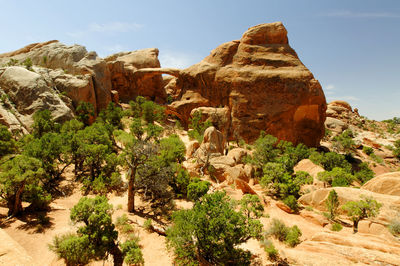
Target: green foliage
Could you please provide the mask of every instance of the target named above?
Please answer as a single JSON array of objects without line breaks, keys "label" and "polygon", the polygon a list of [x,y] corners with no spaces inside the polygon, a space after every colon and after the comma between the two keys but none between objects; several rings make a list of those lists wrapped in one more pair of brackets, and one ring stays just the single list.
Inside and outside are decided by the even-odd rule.
[{"label": "green foliage", "polygon": [[256,219],[254,218],[259,218],[263,215],[264,209],[259,197],[257,195],[247,194],[239,201],[240,209],[240,211],[249,219],[251,218]]},{"label": "green foliage", "polygon": [[372,147],[364,146],[363,145],[363,149],[362,149],[365,154],[370,155],[374,152],[373,148]]},{"label": "green foliage", "polygon": [[90,244],[88,236],[79,236],[75,234],[64,234],[66,235],[57,236],[53,239],[53,243],[49,246],[50,250],[56,253],[58,257],[64,259],[67,266],[82,265],[86,265],[91,261],[92,257],[91,250],[88,248]]},{"label": "green foliage", "polygon": [[364,184],[375,176],[375,173],[369,168],[367,163],[365,162],[358,164],[358,171],[354,173],[354,178],[359,182],[362,184]]},{"label": "green foliage", "polygon": [[276,160],[277,162],[282,164],[289,173],[293,172],[293,167],[300,161],[309,157],[311,153],[311,149],[308,148],[308,147],[301,143],[294,147],[292,143],[290,142],[284,141],[280,141],[277,146],[277,147],[280,151],[279,155],[280,155]]},{"label": "green foliage", "polygon": [[144,222],[143,226],[146,230],[151,232],[153,228],[152,221],[153,223],[152,219],[148,218],[150,219],[148,219]]},{"label": "green foliage", "polygon": [[104,123],[105,124],[111,125],[113,128],[118,129],[123,129],[123,125],[121,121],[123,116],[123,112],[122,108],[117,106],[114,102],[110,102],[105,110],[102,110],[99,115],[98,119]]},{"label": "green foliage", "polygon": [[36,159],[22,155],[18,155],[7,161],[0,166],[1,171],[0,174],[0,197],[4,199],[7,203],[8,210],[8,215],[16,215],[22,212],[22,200],[29,202],[37,206],[42,206],[50,201],[50,196],[44,191],[42,182],[41,181],[44,175],[44,171],[41,167],[40,161]]},{"label": "green foliage", "polygon": [[264,248],[264,249],[267,253],[270,260],[275,261],[279,258],[279,254],[278,250],[277,250],[271,240],[265,240],[263,244]]},{"label": "green foliage", "polygon": [[235,205],[224,192],[216,192],[204,196],[197,202],[191,210],[182,210],[174,213],[172,218],[174,223],[167,231],[168,246],[174,249],[176,262],[180,265],[186,264],[193,265],[199,265],[198,258],[212,264],[237,265],[249,265],[250,261],[250,253],[239,248],[237,246],[245,242],[252,237],[260,238],[262,226],[259,221],[246,217],[241,211],[235,211]]},{"label": "green foliage", "polygon": [[160,156],[161,160],[165,162],[167,164],[176,163],[180,163],[184,160],[186,147],[185,146],[185,145],[179,137],[178,135],[174,134],[160,140]]},{"label": "green foliage", "polygon": [[65,260],[67,264],[72,265],[86,264],[92,260],[100,260],[105,259],[108,253],[113,254],[115,259],[116,251],[117,247],[115,242],[117,241],[118,233],[115,229],[111,216],[112,212],[112,205],[110,205],[105,197],[98,196],[94,198],[83,197],[79,201],[71,210],[70,218],[73,223],[82,225],[78,229],[76,234],[60,236],[55,238],[50,248],[53,251],[61,258]]},{"label": "green foliage", "polygon": [[281,164],[277,163],[270,163],[265,164],[263,168],[264,175],[260,181],[261,186],[268,189],[271,194],[279,198],[285,198],[290,195],[296,196],[296,198],[300,196],[300,186],[292,176],[286,170]]},{"label": "green foliage", "polygon": [[290,247],[294,247],[300,243],[301,242],[299,238],[302,236],[301,230],[297,227],[297,225],[292,226],[294,227],[289,228],[288,232],[286,236],[285,243],[289,245]]},{"label": "green foliage", "polygon": [[9,132],[6,126],[0,124],[0,159],[4,156],[11,153],[15,152],[16,148],[16,144],[12,136],[11,132]]},{"label": "green foliage", "polygon": [[254,146],[255,149],[252,156],[251,163],[260,168],[261,168],[266,164],[270,162],[273,162],[277,157],[279,153],[279,150],[274,147],[277,143],[277,138],[271,135],[266,135],[265,132],[261,132],[259,138],[255,141]]},{"label": "green foliage", "polygon": [[397,140],[394,144],[393,155],[399,159],[400,159],[400,140]]},{"label": "green foliage", "polygon": [[349,129],[347,129],[339,135],[338,135],[333,138],[333,148],[337,150],[338,151],[340,151],[348,153],[354,150],[355,144],[354,140],[353,139],[354,135],[352,131]]},{"label": "green foliage", "polygon": [[295,213],[297,213],[299,209],[299,206],[297,200],[293,195],[290,195],[286,197],[283,201],[286,205],[292,209]]},{"label": "green foliage", "polygon": [[141,104],[142,115],[147,124],[152,124],[156,121],[161,122],[164,118],[164,108],[151,101],[146,101]]},{"label": "green foliage", "polygon": [[343,227],[341,224],[337,223],[333,223],[331,227],[331,230],[334,231],[341,231]]},{"label": "green foliage", "polygon": [[19,61],[13,58],[10,58],[10,59],[6,65],[9,66],[15,66],[19,64]]},{"label": "green foliage", "polygon": [[178,198],[182,198],[187,197],[188,193],[188,186],[190,182],[190,176],[187,170],[179,165],[180,164],[175,164],[174,169],[175,174],[173,176],[172,181],[170,184],[174,192]]},{"label": "green foliage", "polygon": [[320,180],[325,182],[334,187],[345,187],[350,185],[354,180],[354,176],[343,168],[335,167],[330,171],[326,171],[318,173],[318,177]]},{"label": "green foliage", "polygon": [[309,158],[313,163],[320,165],[327,171],[329,171],[333,170],[333,168],[337,167],[345,169],[349,172],[351,171],[351,164],[346,160],[345,156],[337,153],[333,152],[324,153],[312,152]]},{"label": "green foliage", "polygon": [[188,135],[191,139],[195,139],[200,143],[202,142],[204,133],[206,129],[212,125],[211,121],[207,120],[203,122],[202,119],[202,112],[200,111],[196,111],[189,120],[189,126],[190,130],[188,131]]},{"label": "green foliage", "polygon": [[373,153],[369,156],[374,160],[374,161],[380,164],[384,164],[384,160],[380,157]]},{"label": "green foliage", "polygon": [[362,199],[358,201],[350,201],[343,205],[342,209],[347,212],[348,217],[353,221],[353,226],[354,232],[357,232],[358,228],[358,224],[361,220],[377,216],[379,212],[379,210],[382,205],[375,200],[371,197],[362,196],[361,195]]},{"label": "green foliage", "polygon": [[268,235],[272,235],[273,236],[277,239],[282,242],[284,242],[291,247],[293,247],[299,244],[300,242],[300,238],[302,234],[300,229],[295,225],[291,227],[287,227],[281,220],[274,218],[272,221],[268,231]]},{"label": "green foliage", "polygon": [[388,226],[389,231],[393,234],[392,235],[396,236],[400,236],[400,221],[398,220],[392,220]]},{"label": "green foliage", "polygon": [[137,240],[135,239],[130,239],[132,240],[128,240],[121,245],[122,252],[124,256],[124,262],[128,265],[144,265],[144,260],[143,255]]},{"label": "green foliage", "polygon": [[77,119],[85,125],[83,126],[89,126],[91,117],[94,117],[95,113],[95,112],[94,108],[92,104],[88,102],[80,102],[77,107],[76,110]]},{"label": "green foliage", "polygon": [[196,201],[200,199],[201,197],[207,193],[211,184],[211,183],[207,181],[203,181],[198,178],[193,178],[195,179],[191,180],[187,187],[187,197],[189,200]]},{"label": "green foliage", "polygon": [[331,219],[335,219],[336,215],[337,216],[339,204],[340,204],[339,201],[337,192],[333,189],[334,190],[331,190],[325,203],[326,206],[329,213],[329,218]]},{"label": "green foliage", "polygon": [[33,63],[32,62],[31,58],[27,58],[23,61],[22,65],[24,65],[27,70],[32,70]]},{"label": "green foliage", "polygon": [[32,127],[33,131],[33,135],[35,138],[39,138],[43,136],[45,133],[52,132],[56,132],[59,130],[60,126],[55,122],[51,116],[51,112],[50,111],[46,109],[47,110],[40,110],[35,112],[33,116],[34,123],[33,123]]},{"label": "green foliage", "polygon": [[308,172],[302,171],[297,171],[295,174],[295,182],[300,185],[307,184],[312,184],[313,182],[313,178]]}]

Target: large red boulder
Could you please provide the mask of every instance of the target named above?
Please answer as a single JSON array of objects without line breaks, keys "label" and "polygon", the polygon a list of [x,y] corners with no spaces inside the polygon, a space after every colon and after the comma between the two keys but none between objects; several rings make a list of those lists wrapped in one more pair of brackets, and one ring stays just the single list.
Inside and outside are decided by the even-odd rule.
[{"label": "large red boulder", "polygon": [[287,31],[281,22],[258,25],[249,29],[243,35],[241,39],[222,44],[214,50],[201,62],[181,71],[176,84],[181,97],[170,105],[181,114],[186,123],[190,116],[191,110],[200,106],[223,107],[228,107],[231,118],[229,133],[230,139],[239,136],[247,141],[254,141],[262,130],[281,139],[297,143],[302,142],[309,146],[316,146],[324,135],[324,126],[326,106],[326,100],[320,84],[313,75],[302,63],[293,49],[288,45]]}]

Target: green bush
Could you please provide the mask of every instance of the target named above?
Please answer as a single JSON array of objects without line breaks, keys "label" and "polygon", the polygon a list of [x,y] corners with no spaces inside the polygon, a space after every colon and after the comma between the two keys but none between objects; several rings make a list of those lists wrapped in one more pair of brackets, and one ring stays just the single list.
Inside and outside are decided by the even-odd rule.
[{"label": "green bush", "polygon": [[335,190],[331,190],[325,203],[326,206],[328,210],[328,218],[332,219],[336,219],[335,218],[337,214],[339,205],[340,204],[339,201],[337,192]]},{"label": "green bush", "polygon": [[362,149],[365,154],[370,155],[374,152],[373,148],[372,147],[364,146],[363,145],[363,149]]},{"label": "green bush", "polygon": [[300,238],[302,234],[300,229],[295,225],[291,227],[287,227],[281,220],[274,218],[272,221],[268,231],[267,234],[273,236],[277,239],[282,242],[284,242],[290,246],[291,247],[293,247],[300,243]]},{"label": "green bush", "polygon": [[284,199],[283,202],[289,207],[296,213],[298,212],[299,208],[299,206],[297,200],[293,195],[290,195]]},{"label": "green bush", "polygon": [[128,240],[122,244],[121,245],[122,252],[124,256],[124,262],[129,265],[144,265],[144,260],[143,255],[137,240],[135,239],[130,239],[132,240]]},{"label": "green bush", "polygon": [[346,170],[342,168],[336,167],[330,171],[326,171],[318,173],[318,178],[322,181],[326,182],[330,185],[334,187],[336,186],[341,187],[349,186],[354,180],[354,176]]},{"label": "green bush", "polygon": [[151,218],[147,219],[144,223],[143,226],[147,231],[151,232],[153,228],[152,222],[153,222]]},{"label": "green bush", "polygon": [[365,162],[358,164],[358,172],[357,170],[354,174],[354,178],[359,182],[362,184],[364,184],[375,176],[375,173],[371,170],[366,162]]},{"label": "green bush", "polygon": [[53,243],[49,247],[52,251],[56,253],[58,257],[64,259],[67,266],[81,265],[85,265],[89,263],[92,259],[92,255],[89,247],[90,245],[88,236],[80,236],[73,234],[65,234],[67,235],[57,236],[53,239]]},{"label": "green bush", "polygon": [[341,231],[343,227],[342,225],[338,223],[335,223],[331,225],[331,230],[334,231]]},{"label": "green bush", "polygon": [[400,221],[398,220],[392,220],[388,226],[390,232],[395,236],[400,236]]},{"label": "green bush", "polygon": [[257,220],[247,217],[240,211],[236,211],[236,204],[227,196],[225,192],[216,192],[204,196],[196,203],[192,209],[178,211],[173,214],[173,226],[167,230],[168,247],[175,251],[175,262],[181,265],[185,264],[194,265],[199,265],[199,260],[206,261],[212,265],[250,265],[251,255],[249,251],[242,250],[238,246],[253,237],[259,239],[261,236],[262,224]]},{"label": "green bush", "polygon": [[294,247],[300,243],[301,242],[299,238],[300,238],[302,234],[300,229],[296,226],[298,225],[294,225],[293,227],[289,228],[285,239],[285,243],[289,245],[290,247]]},{"label": "green bush", "polygon": [[275,261],[279,258],[279,254],[278,250],[277,250],[271,240],[265,240],[263,244],[264,248],[264,249],[267,253],[268,257],[271,261]]},{"label": "green bush", "polygon": [[196,201],[208,192],[211,183],[207,181],[201,181],[200,179],[196,178],[194,178],[189,184],[187,187],[187,198],[193,201]]},{"label": "green bush", "polygon": [[334,152],[320,153],[316,152],[312,152],[309,158],[313,163],[320,165],[327,171],[331,171],[332,169],[336,167],[345,169],[346,171],[351,172],[351,164],[347,161],[345,156]]},{"label": "green bush", "polygon": [[188,135],[191,139],[195,139],[200,143],[202,142],[204,133],[206,129],[212,125],[211,121],[207,120],[203,122],[202,119],[202,115],[201,111],[196,111],[189,120],[189,126],[190,130],[188,131]]}]

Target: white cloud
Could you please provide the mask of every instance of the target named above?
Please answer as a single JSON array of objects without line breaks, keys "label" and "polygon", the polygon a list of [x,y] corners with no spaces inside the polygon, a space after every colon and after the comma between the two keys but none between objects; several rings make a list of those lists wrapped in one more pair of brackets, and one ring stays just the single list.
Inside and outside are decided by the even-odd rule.
[{"label": "white cloud", "polygon": [[197,56],[190,54],[188,54],[177,52],[168,51],[164,52],[161,51],[159,57],[160,63],[162,67],[180,68],[181,69],[188,67],[200,61]]},{"label": "white cloud", "polygon": [[111,22],[107,23],[100,24],[96,23],[92,23],[87,26],[86,29],[77,31],[69,32],[68,31],[67,35],[73,38],[78,38],[86,35],[92,33],[124,33],[128,32],[137,31],[143,28],[145,26],[144,25],[136,23],[120,22]]},{"label": "white cloud", "polygon": [[341,11],[336,11],[323,14],[319,15],[321,16],[332,17],[351,18],[400,18],[400,14],[398,14],[387,12],[356,12],[348,10],[343,10]]},{"label": "white cloud", "polygon": [[328,84],[324,89],[324,90],[331,91],[335,90],[335,86],[332,84]]},{"label": "white cloud", "polygon": [[347,96],[340,96],[336,97],[340,100],[351,101],[360,101],[360,99],[354,96],[349,95]]}]

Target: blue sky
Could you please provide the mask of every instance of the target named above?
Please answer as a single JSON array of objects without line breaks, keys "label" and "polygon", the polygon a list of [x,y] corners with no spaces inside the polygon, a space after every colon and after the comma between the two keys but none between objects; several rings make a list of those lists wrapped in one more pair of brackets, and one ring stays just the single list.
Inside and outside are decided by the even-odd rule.
[{"label": "blue sky", "polygon": [[288,30],[290,45],[295,49],[303,63],[309,68],[322,85],[328,102],[335,99],[347,100],[353,107],[357,107],[362,115],[378,120],[400,116],[400,0],[338,0],[334,1],[322,0],[301,0],[227,1],[223,0],[183,1],[174,0],[164,1],[124,1],[82,0],[56,1],[0,0],[1,13],[0,20],[0,53],[15,50],[33,42],[39,42],[56,39],[67,44],[81,44],[103,56],[117,52],[153,47],[159,48],[161,65],[167,67],[186,67],[199,61],[221,43],[237,39],[250,27],[262,23],[282,21]]}]

